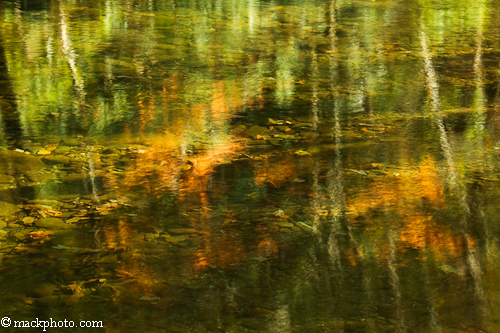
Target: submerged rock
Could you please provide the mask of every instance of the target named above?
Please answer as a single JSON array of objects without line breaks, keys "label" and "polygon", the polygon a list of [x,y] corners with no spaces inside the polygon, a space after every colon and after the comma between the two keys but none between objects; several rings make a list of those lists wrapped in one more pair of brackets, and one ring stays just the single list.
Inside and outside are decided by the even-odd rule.
[{"label": "submerged rock", "polygon": [[253,146],[260,145],[258,146],[265,145],[268,143],[265,140],[261,139],[257,140],[250,140],[246,143],[249,145]]},{"label": "submerged rock", "polygon": [[192,234],[197,232],[196,229],[192,228],[170,228],[172,229],[168,229],[168,232],[176,234]]},{"label": "submerged rock", "polygon": [[7,150],[0,150],[0,169],[6,173],[11,175],[17,173],[27,174],[27,173],[40,171],[45,168],[45,165],[40,158],[35,156],[19,152]]},{"label": "submerged rock", "polygon": [[259,125],[253,125],[247,132],[247,134],[251,137],[263,136],[268,134],[272,131],[271,130],[265,127],[257,126]]},{"label": "submerged rock", "polygon": [[17,205],[11,203],[5,202],[0,202],[0,216],[6,217],[9,216],[13,215],[17,213],[21,210]]},{"label": "submerged rock", "polygon": [[103,256],[103,257],[96,260],[95,261],[96,263],[103,264],[116,264],[118,261],[118,255],[116,254],[108,254],[110,255]]},{"label": "submerged rock", "polygon": [[293,129],[312,128],[314,126],[310,123],[298,123],[293,125],[292,126]]},{"label": "submerged rock", "polygon": [[51,153],[52,152],[46,149],[42,149],[37,151],[37,155],[50,155]]},{"label": "submerged rock", "polygon": [[65,204],[61,202],[56,200],[44,199],[35,199],[33,200],[29,200],[28,203],[31,204],[35,204],[46,205],[54,207],[61,207]]},{"label": "submerged rock", "polygon": [[280,227],[293,227],[294,225],[293,223],[284,221],[279,221],[281,222],[275,222],[274,224]]},{"label": "submerged rock", "polygon": [[36,299],[36,304],[39,306],[46,307],[63,306],[67,306],[66,302],[72,297],[68,295],[55,295],[53,296],[47,296]]},{"label": "submerged rock", "polygon": [[53,153],[58,154],[68,154],[72,148],[73,147],[61,146],[59,147],[53,151]]},{"label": "submerged rock", "polygon": [[109,147],[111,148],[104,149],[103,152],[102,150],[103,154],[110,155],[118,155],[120,153],[119,149],[118,149],[114,147]]},{"label": "submerged rock", "polygon": [[25,241],[28,237],[28,236],[31,231],[32,230],[27,229],[23,229],[23,230],[17,232],[13,232],[12,235],[19,241]]},{"label": "submerged rock", "polygon": [[35,222],[36,227],[44,228],[49,229],[68,229],[75,228],[75,225],[66,223],[60,219],[56,218],[44,218]]},{"label": "submerged rock", "polygon": [[[84,172],[80,172],[82,173],[69,173],[61,177],[62,181],[67,182],[81,182],[90,177],[88,173]],[[95,170],[94,172],[94,176],[97,177],[101,177],[104,173],[100,170]]]},{"label": "submerged rock", "polygon": [[279,226],[273,225],[271,226],[269,226],[269,231],[271,232],[275,232],[279,231]]},{"label": "submerged rock", "polygon": [[54,155],[51,155],[43,157],[43,161],[46,163],[51,165],[56,164],[69,164],[71,158],[68,156]]},{"label": "submerged rock", "polygon": [[51,296],[57,288],[58,287],[54,284],[49,282],[42,282],[36,286],[33,290],[32,293],[37,297],[44,297]]},{"label": "submerged rock", "polygon": [[82,181],[89,177],[84,173],[70,173],[65,175],[64,175],[61,177],[62,181],[67,182],[73,182]]},{"label": "submerged rock", "polygon": [[303,222],[296,222],[297,227],[298,227],[304,230],[309,231],[313,231],[314,229],[314,227]]},{"label": "submerged rock", "polygon": [[316,139],[319,135],[318,133],[314,132],[300,132],[300,136],[307,139]]},{"label": "submerged rock", "polygon": [[12,176],[8,175],[0,174],[0,183],[4,184],[13,183],[15,180],[16,179]]},{"label": "submerged rock", "polygon": [[50,180],[57,179],[57,175],[53,173],[41,172],[29,172],[31,173],[27,173],[27,176],[30,181],[35,182],[44,182]]},{"label": "submerged rock", "polygon": [[27,216],[23,218],[22,221],[24,225],[31,225],[35,220],[35,218],[31,216]]}]

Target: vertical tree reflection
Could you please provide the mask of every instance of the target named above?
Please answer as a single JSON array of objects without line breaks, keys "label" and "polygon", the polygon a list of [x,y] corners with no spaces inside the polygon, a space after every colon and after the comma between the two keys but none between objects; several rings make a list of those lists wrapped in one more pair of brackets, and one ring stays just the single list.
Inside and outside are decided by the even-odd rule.
[{"label": "vertical tree reflection", "polygon": [[439,96],[439,87],[436,75],[433,67],[432,60],[427,44],[426,28],[422,24],[420,35],[425,68],[427,88],[431,105],[431,111],[439,132],[439,138],[442,152],[445,157],[448,168],[448,185],[450,189],[450,194],[456,197],[460,211],[458,218],[459,227],[465,241],[466,264],[473,280],[475,290],[481,317],[481,322],[489,319],[489,310],[486,302],[481,279],[482,271],[479,261],[476,257],[477,253],[473,248],[469,231],[469,222],[471,219],[469,204],[465,187],[458,175],[452,151],[441,113],[441,104]]}]

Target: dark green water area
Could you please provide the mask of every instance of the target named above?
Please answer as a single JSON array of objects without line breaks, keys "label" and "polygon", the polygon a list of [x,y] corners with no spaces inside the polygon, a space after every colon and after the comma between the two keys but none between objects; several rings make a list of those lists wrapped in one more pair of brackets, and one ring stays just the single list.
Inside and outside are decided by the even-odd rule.
[{"label": "dark green water area", "polygon": [[[0,316],[19,321],[45,320],[102,321],[102,328],[48,328],[47,332],[245,332],[294,333],[336,332],[459,333],[500,332],[500,0],[203,0],[4,0],[0,4]],[[9,328],[1,332],[42,332],[42,328]]]}]

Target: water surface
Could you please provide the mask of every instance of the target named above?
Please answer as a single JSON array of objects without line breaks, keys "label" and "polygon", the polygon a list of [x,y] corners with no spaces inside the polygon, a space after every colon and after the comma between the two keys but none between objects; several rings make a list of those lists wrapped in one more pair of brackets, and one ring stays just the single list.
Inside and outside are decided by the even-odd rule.
[{"label": "water surface", "polygon": [[500,330],[499,166],[500,134],[499,92],[500,4],[496,1],[394,1],[253,1],[37,0],[0,2],[0,249],[1,315],[17,320],[103,320],[103,327],[92,330],[105,332],[495,332]]}]

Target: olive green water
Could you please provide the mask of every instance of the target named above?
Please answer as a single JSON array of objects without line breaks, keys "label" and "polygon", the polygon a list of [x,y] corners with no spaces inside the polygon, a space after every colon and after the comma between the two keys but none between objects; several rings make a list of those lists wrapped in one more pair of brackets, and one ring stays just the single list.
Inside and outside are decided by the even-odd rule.
[{"label": "olive green water", "polygon": [[[270,1],[210,0],[206,1],[114,0],[4,0],[0,6],[0,316],[18,320],[102,321],[104,327],[81,329],[50,328],[46,331],[145,332],[500,332],[500,25],[500,2],[495,0],[345,1],[310,0]],[[39,328],[10,328],[3,331],[43,331]]]}]

